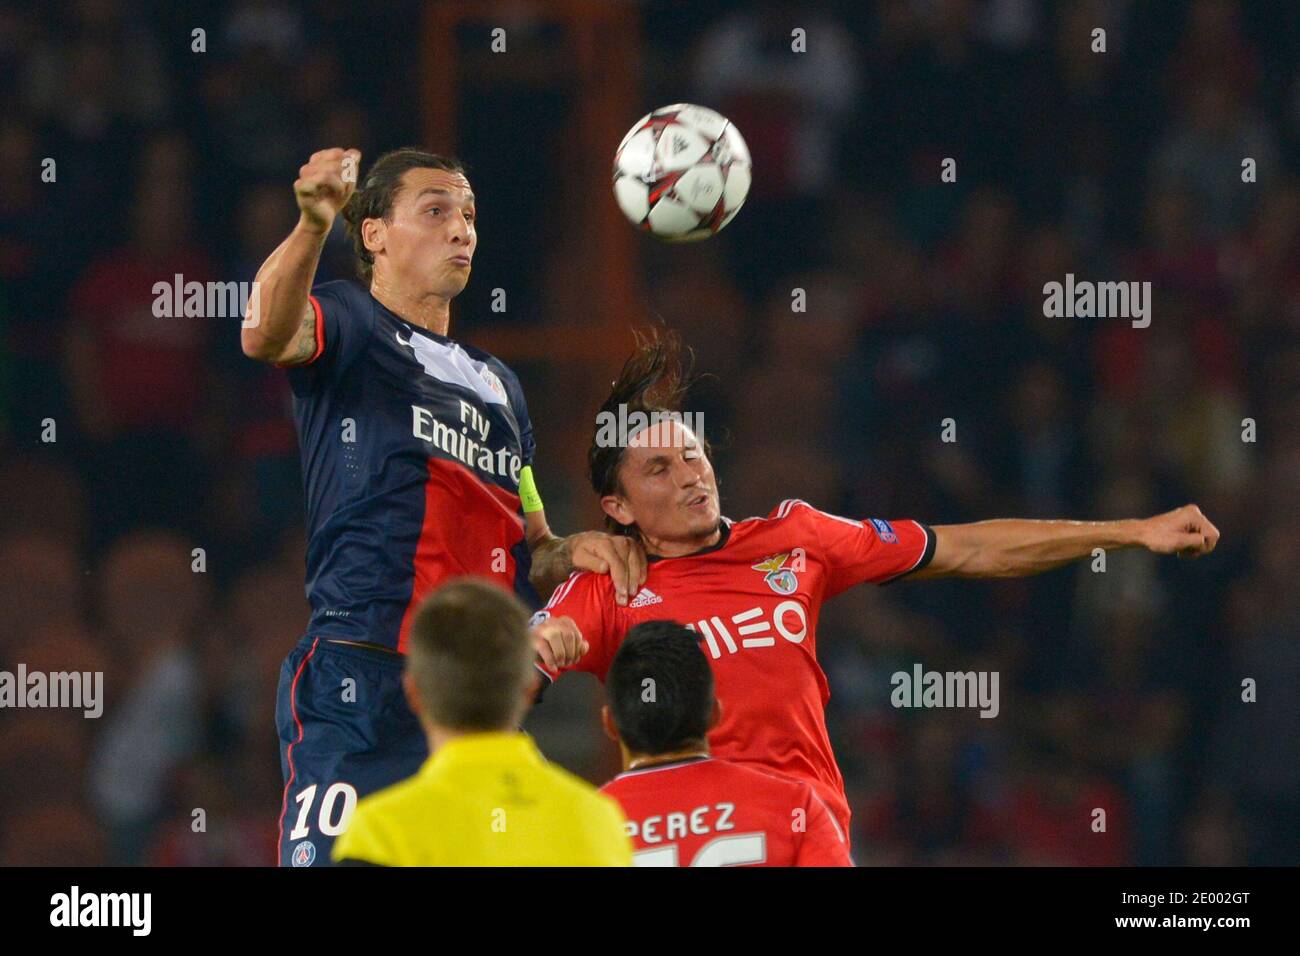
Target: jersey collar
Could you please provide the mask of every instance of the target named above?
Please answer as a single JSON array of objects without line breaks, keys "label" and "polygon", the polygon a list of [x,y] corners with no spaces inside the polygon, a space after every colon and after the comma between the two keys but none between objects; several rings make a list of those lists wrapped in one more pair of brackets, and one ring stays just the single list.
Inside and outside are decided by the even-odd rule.
[{"label": "jersey collar", "polygon": [[716,543],[691,553],[675,556],[669,556],[647,555],[647,563],[654,563],[665,560],[675,560],[700,556],[714,552],[724,547],[729,539],[732,521],[724,516],[720,520],[720,536]]},{"label": "jersey collar", "polygon": [[522,732],[486,732],[465,734],[443,744],[429,759],[425,766],[427,771],[437,771],[453,766],[478,763],[541,764],[544,759],[530,735]]},{"label": "jersey collar", "polygon": [[375,309],[409,331],[413,331],[438,342],[450,345],[457,345],[454,339],[449,336],[438,333],[409,321],[394,312],[386,306],[371,293],[369,293]]},{"label": "jersey collar", "polygon": [[674,769],[693,764],[708,761],[714,758],[710,755],[696,755],[669,762],[655,764],[624,771],[616,776],[616,779],[659,771]]}]

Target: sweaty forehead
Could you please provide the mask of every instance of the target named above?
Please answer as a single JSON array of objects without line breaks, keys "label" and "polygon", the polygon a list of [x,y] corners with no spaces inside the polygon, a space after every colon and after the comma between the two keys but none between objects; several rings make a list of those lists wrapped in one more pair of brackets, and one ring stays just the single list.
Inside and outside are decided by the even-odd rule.
[{"label": "sweaty forehead", "polygon": [[474,198],[469,182],[464,175],[446,170],[430,168],[414,168],[406,171],[403,175],[399,192],[396,198],[397,202],[410,202],[415,200],[420,194],[429,189],[446,191],[453,202],[473,202]]}]

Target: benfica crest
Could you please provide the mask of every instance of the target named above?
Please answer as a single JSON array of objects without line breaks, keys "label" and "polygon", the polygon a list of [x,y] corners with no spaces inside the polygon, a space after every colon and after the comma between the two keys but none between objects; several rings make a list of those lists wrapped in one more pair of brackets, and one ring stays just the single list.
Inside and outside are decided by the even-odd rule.
[{"label": "benfica crest", "polygon": [[798,580],[794,571],[783,566],[790,557],[790,553],[782,553],[765,559],[751,568],[764,573],[764,580],[773,591],[782,595],[788,595],[794,593],[798,586]]}]

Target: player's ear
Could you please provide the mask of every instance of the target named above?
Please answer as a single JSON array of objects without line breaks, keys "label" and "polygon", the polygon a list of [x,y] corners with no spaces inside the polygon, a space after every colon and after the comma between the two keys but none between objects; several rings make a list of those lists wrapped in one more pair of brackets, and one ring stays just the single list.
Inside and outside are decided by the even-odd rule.
[{"label": "player's ear", "polygon": [[382,218],[368,218],[361,221],[360,234],[362,238],[364,247],[373,255],[384,250],[387,224]]},{"label": "player's ear", "polygon": [[708,729],[712,730],[720,724],[722,713],[722,705],[720,700],[715,697],[708,724]]},{"label": "player's ear", "polygon": [[601,722],[605,735],[611,740],[617,743],[620,739],[617,728],[613,720],[609,705],[603,705],[601,709]]},{"label": "player's ear", "polygon": [[402,685],[405,696],[410,707],[415,716],[420,717],[421,713],[421,707],[414,677],[410,669],[406,669],[402,675]]},{"label": "player's ear", "polygon": [[630,525],[636,523],[623,498],[617,495],[606,495],[601,498],[601,506],[603,511],[621,525]]}]

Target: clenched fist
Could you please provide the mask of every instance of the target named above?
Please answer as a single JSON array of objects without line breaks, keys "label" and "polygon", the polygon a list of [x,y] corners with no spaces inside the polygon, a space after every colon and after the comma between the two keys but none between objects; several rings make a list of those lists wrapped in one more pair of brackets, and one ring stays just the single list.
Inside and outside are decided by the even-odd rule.
[{"label": "clenched fist", "polygon": [[313,153],[309,161],[300,168],[300,175],[294,184],[295,196],[301,212],[302,223],[311,230],[324,233],[330,229],[336,216],[342,209],[356,188],[361,156],[360,150],[333,148]]},{"label": "clenched fist", "polygon": [[1160,554],[1177,554],[1181,556],[1194,557],[1210,553],[1215,547],[1221,534],[1195,504],[1189,504],[1164,514],[1145,519],[1143,531],[1143,543],[1150,551]]},{"label": "clenched fist", "polygon": [[537,652],[546,666],[553,670],[576,664],[589,649],[588,643],[571,617],[548,618],[533,627],[531,631]]}]

